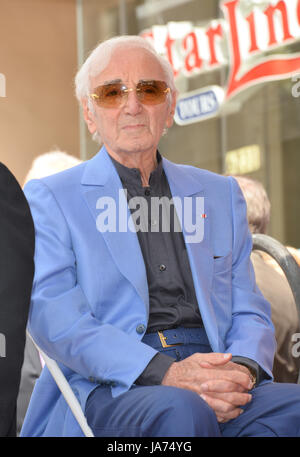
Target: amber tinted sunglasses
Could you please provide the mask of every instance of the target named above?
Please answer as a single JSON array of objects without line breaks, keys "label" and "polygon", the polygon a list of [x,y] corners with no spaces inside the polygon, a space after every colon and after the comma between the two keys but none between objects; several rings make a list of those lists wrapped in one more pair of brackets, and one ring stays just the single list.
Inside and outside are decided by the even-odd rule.
[{"label": "amber tinted sunglasses", "polygon": [[162,103],[166,100],[167,93],[171,90],[164,81],[150,80],[146,81],[140,81],[135,88],[128,88],[123,82],[114,82],[101,85],[94,89],[93,93],[88,95],[95,101],[98,106],[106,108],[114,108],[119,107],[128,96],[128,93],[135,90],[137,98],[142,104],[149,105],[154,105]]}]

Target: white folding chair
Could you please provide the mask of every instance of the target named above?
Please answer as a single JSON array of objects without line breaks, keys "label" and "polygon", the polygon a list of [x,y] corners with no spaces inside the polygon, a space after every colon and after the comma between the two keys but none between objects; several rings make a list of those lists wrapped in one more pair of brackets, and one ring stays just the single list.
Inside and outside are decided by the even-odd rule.
[{"label": "white folding chair", "polygon": [[88,424],[83,412],[80,404],[70,386],[66,378],[61,370],[58,365],[56,361],[48,357],[38,346],[33,339],[29,333],[28,334],[33,342],[40,354],[49,370],[61,392],[65,399],[72,412],[83,432],[86,437],[94,437],[94,435]]}]

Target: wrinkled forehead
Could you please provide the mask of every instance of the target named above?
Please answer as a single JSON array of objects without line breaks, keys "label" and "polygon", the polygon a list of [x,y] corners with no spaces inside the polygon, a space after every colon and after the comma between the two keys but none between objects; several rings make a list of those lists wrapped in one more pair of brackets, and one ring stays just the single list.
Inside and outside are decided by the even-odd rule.
[{"label": "wrinkled forehead", "polygon": [[105,68],[93,76],[91,76],[91,82],[92,86],[103,84],[112,81],[119,80],[125,83],[136,83],[141,80],[159,80],[166,81],[167,78],[164,70],[160,62],[155,55],[146,49],[136,47],[120,46],[113,51]]}]

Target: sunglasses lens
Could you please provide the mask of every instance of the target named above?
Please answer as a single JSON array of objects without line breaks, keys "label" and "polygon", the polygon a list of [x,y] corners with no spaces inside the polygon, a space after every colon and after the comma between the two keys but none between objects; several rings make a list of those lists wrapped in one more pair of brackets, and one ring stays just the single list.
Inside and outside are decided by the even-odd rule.
[{"label": "sunglasses lens", "polygon": [[145,81],[138,83],[137,88],[137,93],[139,98],[141,102],[145,104],[152,105],[163,103],[165,101],[168,90],[169,90],[166,82],[153,80],[154,81]]},{"label": "sunglasses lens", "polygon": [[120,83],[115,83],[111,84],[107,84],[102,86],[100,86],[95,89],[95,94],[99,97],[95,100],[99,106],[106,107],[114,107],[118,106],[121,102],[123,94],[123,85]]},{"label": "sunglasses lens", "polygon": [[[124,97],[128,96],[128,93],[133,89],[129,89],[122,83],[112,83],[99,86],[94,90],[94,101],[100,106],[106,108],[114,108],[120,106]],[[170,90],[165,82],[153,80],[154,81],[142,81],[137,84],[136,89],[137,96],[141,103],[149,105],[153,105],[162,103],[165,101],[167,93]]]}]

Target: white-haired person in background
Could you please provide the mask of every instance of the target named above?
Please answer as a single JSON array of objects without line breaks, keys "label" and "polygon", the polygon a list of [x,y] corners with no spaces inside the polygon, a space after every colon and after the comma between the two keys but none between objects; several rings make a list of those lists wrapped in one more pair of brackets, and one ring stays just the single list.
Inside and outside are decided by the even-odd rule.
[{"label": "white-haired person in background", "polygon": [[[299,323],[299,318],[294,298],[290,287],[287,280],[277,262],[265,253],[261,251],[254,251],[251,255],[251,259],[253,264],[256,277],[256,281],[259,288],[271,305],[272,318],[275,328],[275,333],[277,344],[273,369],[274,380],[278,382],[297,382],[299,373],[300,357],[293,357],[293,335],[300,332]],[[239,184],[245,198],[247,205],[247,214],[250,231],[254,234],[266,234],[270,220],[271,210],[271,205],[266,191],[262,184],[258,181],[244,176],[234,176]]]},{"label": "white-haired person in background", "polygon": [[[96,436],[300,436],[300,385],[272,383],[272,366],[275,350],[275,339],[269,304],[257,288],[250,258],[252,243],[247,221],[245,202],[236,180],[190,166],[174,164],[160,155],[158,145],[163,132],[172,126],[177,94],[171,65],[141,37],[123,36],[101,43],[90,55],[77,74],[76,91],[90,133],[102,141],[103,147],[93,158],[71,169],[43,179],[30,181],[24,189],[31,207],[36,229],[35,275],[29,322],[30,332],[41,349],[59,363],[82,407],[89,425]],[[81,436],[82,432],[48,371],[45,367],[36,384],[22,430],[22,436]]]},{"label": "white-haired person in background", "polygon": [[42,154],[36,157],[33,161],[31,167],[26,176],[24,180],[24,185],[29,181],[33,179],[39,179],[59,172],[80,164],[82,160],[59,149],[55,149],[48,152]]}]

